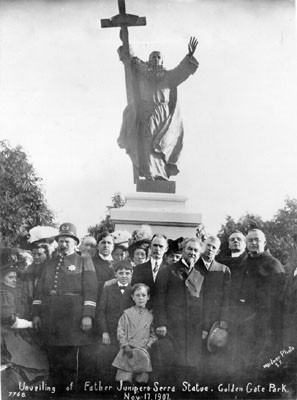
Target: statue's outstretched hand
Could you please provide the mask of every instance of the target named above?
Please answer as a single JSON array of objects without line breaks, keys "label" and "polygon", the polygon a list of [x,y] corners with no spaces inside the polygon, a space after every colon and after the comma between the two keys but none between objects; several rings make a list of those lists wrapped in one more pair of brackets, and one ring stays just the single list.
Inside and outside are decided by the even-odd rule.
[{"label": "statue's outstretched hand", "polygon": [[193,56],[194,53],[198,44],[198,42],[197,38],[193,37],[190,37],[190,40],[188,44],[188,54],[189,56]]}]

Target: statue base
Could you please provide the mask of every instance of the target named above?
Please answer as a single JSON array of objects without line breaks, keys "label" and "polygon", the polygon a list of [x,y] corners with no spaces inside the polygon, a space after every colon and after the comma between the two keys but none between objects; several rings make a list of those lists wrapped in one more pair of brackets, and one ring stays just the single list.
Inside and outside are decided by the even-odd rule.
[{"label": "statue base", "polygon": [[189,211],[186,207],[187,197],[169,193],[157,193],[139,192],[134,194],[128,194],[126,197],[126,203],[123,207],[111,209],[111,219],[115,226],[115,230],[126,230],[131,233],[136,229],[140,229],[141,225],[149,225],[154,233],[161,233],[172,239],[175,239],[182,236],[187,237],[195,236],[197,225],[202,222],[202,218],[201,214]]},{"label": "statue base", "polygon": [[136,191],[139,192],[161,193],[175,193],[176,191],[176,182],[174,181],[156,180],[138,179],[136,183]]}]

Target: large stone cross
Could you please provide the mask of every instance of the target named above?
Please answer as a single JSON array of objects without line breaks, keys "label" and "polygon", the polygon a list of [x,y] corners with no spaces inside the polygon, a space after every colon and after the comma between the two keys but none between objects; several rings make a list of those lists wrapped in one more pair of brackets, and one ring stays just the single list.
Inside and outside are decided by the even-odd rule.
[{"label": "large stone cross", "polygon": [[[137,15],[127,14],[126,9],[125,0],[118,0],[119,14],[114,16],[109,19],[101,19],[101,27],[106,28],[121,27],[120,37],[122,41],[124,54],[129,54],[128,28],[129,27],[146,25],[146,17],[138,17]],[[124,63],[125,68],[125,72],[126,90],[128,104],[133,103],[133,92],[131,84],[131,69],[129,63]]]}]

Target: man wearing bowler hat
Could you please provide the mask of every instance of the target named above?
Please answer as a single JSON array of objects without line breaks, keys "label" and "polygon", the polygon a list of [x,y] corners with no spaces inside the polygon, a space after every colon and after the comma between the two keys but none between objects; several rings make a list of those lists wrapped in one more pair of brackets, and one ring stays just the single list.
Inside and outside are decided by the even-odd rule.
[{"label": "man wearing bowler hat", "polygon": [[47,262],[37,287],[36,294],[33,304],[33,324],[36,330],[40,330],[47,349],[52,384],[56,387],[57,391],[64,391],[70,385],[74,386],[77,379],[77,362],[81,346],[88,345],[92,339],[91,333],[93,320],[95,315],[97,292],[97,284],[96,275],[92,261],[90,257],[82,257],[74,251],[79,243],[76,233],[76,227],[71,223],[64,223],[60,226],[57,238],[58,244],[58,251],[55,257]]}]

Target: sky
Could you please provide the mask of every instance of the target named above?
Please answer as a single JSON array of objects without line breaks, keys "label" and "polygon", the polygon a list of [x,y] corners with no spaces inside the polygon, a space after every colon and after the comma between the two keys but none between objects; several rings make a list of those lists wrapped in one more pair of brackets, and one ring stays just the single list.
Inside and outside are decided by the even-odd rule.
[{"label": "sky", "polygon": [[[179,166],[181,172],[176,178],[177,194],[188,197],[187,206],[189,211],[202,213],[202,218],[208,232],[216,234],[228,214],[237,219],[249,211],[269,220],[284,204],[285,198],[297,198],[297,138],[296,14],[294,2],[289,0],[126,0],[126,9],[128,13],[147,17],[147,26],[130,28],[130,42],[135,54],[146,61],[151,50],[160,50],[164,57],[164,66],[168,69],[174,68],[186,54],[190,36],[196,36],[199,42],[195,55],[200,64],[198,71],[179,87],[178,92],[185,132],[184,147]],[[130,158],[117,145],[123,110],[126,104],[124,70],[116,51],[120,44],[119,29],[100,29],[100,19],[110,17],[118,13],[117,0],[70,0],[64,1],[0,0],[0,137],[15,145],[22,145],[38,175],[42,178],[45,195],[49,206],[55,213],[57,222],[71,221],[77,225],[79,236],[85,235],[88,227],[100,221],[115,192],[135,193]]]}]

